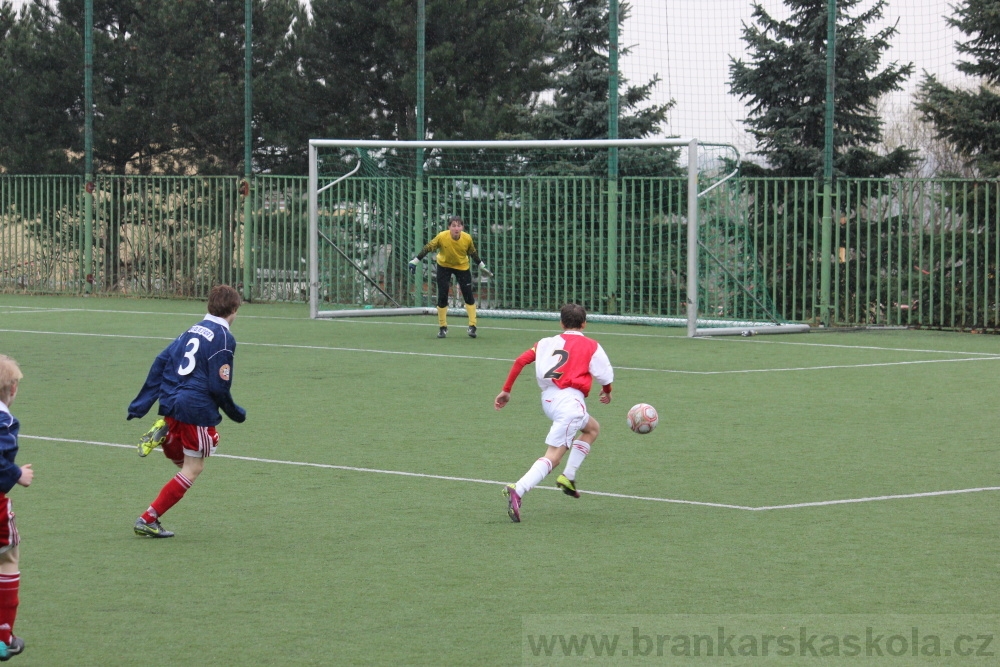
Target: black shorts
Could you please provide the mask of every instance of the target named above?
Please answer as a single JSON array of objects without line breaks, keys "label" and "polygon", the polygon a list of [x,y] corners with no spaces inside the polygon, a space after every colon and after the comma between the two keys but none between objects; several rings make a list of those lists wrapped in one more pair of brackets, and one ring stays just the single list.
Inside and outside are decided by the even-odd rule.
[{"label": "black shorts", "polygon": [[466,304],[471,305],[475,304],[472,287],[472,274],[470,269],[463,270],[437,265],[437,272],[438,298],[437,305],[440,309],[448,306],[448,300],[451,282],[451,276],[454,275],[462,293],[463,298]]}]

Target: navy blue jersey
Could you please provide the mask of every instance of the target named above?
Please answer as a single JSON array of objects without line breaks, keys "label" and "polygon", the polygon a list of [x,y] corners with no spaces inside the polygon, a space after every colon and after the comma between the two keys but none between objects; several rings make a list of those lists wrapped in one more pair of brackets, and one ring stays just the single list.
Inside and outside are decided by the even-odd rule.
[{"label": "navy blue jersey", "polygon": [[245,410],[234,403],[230,392],[233,376],[233,364],[236,342],[225,319],[206,314],[206,318],[191,327],[174,341],[156,357],[143,387],[128,408],[128,419],[143,417],[158,399],[160,415],[197,426],[214,426],[221,422],[220,410],[235,422],[245,422]]},{"label": "navy blue jersey", "polygon": [[4,403],[0,400],[0,492],[5,494],[12,489],[21,476],[21,470],[14,462],[18,449],[18,441],[19,423],[17,419],[13,417]]}]

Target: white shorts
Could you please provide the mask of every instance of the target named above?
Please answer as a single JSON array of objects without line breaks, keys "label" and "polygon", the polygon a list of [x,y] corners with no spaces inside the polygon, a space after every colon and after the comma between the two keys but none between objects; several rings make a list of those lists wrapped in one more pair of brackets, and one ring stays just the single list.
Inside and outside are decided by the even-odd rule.
[{"label": "white shorts", "polygon": [[542,393],[542,405],[544,413],[553,423],[544,442],[549,446],[570,448],[576,438],[576,434],[585,427],[590,418],[582,392],[574,389],[564,389],[551,391],[547,390]]}]

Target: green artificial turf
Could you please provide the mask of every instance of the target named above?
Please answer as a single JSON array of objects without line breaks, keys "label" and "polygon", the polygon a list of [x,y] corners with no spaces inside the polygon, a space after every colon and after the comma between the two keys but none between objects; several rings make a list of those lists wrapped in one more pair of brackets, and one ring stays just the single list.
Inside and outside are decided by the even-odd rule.
[{"label": "green artificial turf", "polygon": [[[458,317],[443,341],[431,316],[312,322],[303,306],[246,304],[232,327],[238,342],[232,394],[249,412],[246,424],[221,423],[218,455],[163,523],[177,537],[162,541],[133,536],[132,523],[176,470],[158,451],[141,460],[133,447],[153,418],[128,422],[125,413],[157,352],[205,312],[199,302],[0,296],[0,351],[18,359],[25,376],[12,411],[22,421],[19,463],[34,463],[35,483],[11,492],[21,536],[21,604],[15,632],[27,642],[22,665],[505,665],[583,662],[598,664],[772,664],[767,657],[693,656],[664,639],[665,655],[642,652],[669,627],[737,628],[761,636],[787,619],[797,641],[801,624],[841,639],[860,627],[944,627],[950,633],[997,631],[1000,490],[869,500],[881,497],[1000,487],[996,438],[1000,425],[995,396],[1000,344],[997,337],[910,331],[839,333],[690,340],[680,330],[595,324],[586,331],[602,343],[616,368],[612,405],[588,401],[602,433],[577,477],[584,497],[573,500],[554,490],[554,473],[524,499],[522,524],[509,522],[500,484],[517,480],[543,451],[546,428],[531,367],[522,374],[504,411],[491,406],[516,355],[559,328],[550,322],[480,319],[478,339],[468,339]],[[554,643],[547,655],[538,640],[620,633],[613,657]],[[646,437],[627,431],[624,414],[637,401],[659,409],[659,427]],[[995,664],[983,656],[942,656],[925,664]],[[772,655],[775,664],[830,664],[809,656]],[[914,664],[905,657],[866,657],[863,664]]]}]

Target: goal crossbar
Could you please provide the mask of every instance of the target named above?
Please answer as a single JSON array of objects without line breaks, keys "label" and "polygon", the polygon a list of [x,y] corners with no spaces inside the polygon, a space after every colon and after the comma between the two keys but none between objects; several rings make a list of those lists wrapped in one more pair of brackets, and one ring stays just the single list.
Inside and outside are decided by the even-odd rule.
[{"label": "goal crossbar", "polygon": [[484,140],[429,141],[403,140],[396,141],[364,140],[314,139],[309,141],[310,148],[316,147],[341,148],[385,148],[418,149],[452,148],[459,149],[500,149],[504,148],[519,149],[566,148],[681,147],[698,145],[697,139],[674,139],[623,139],[615,140],[605,139],[583,140],[501,140],[492,141]]}]

